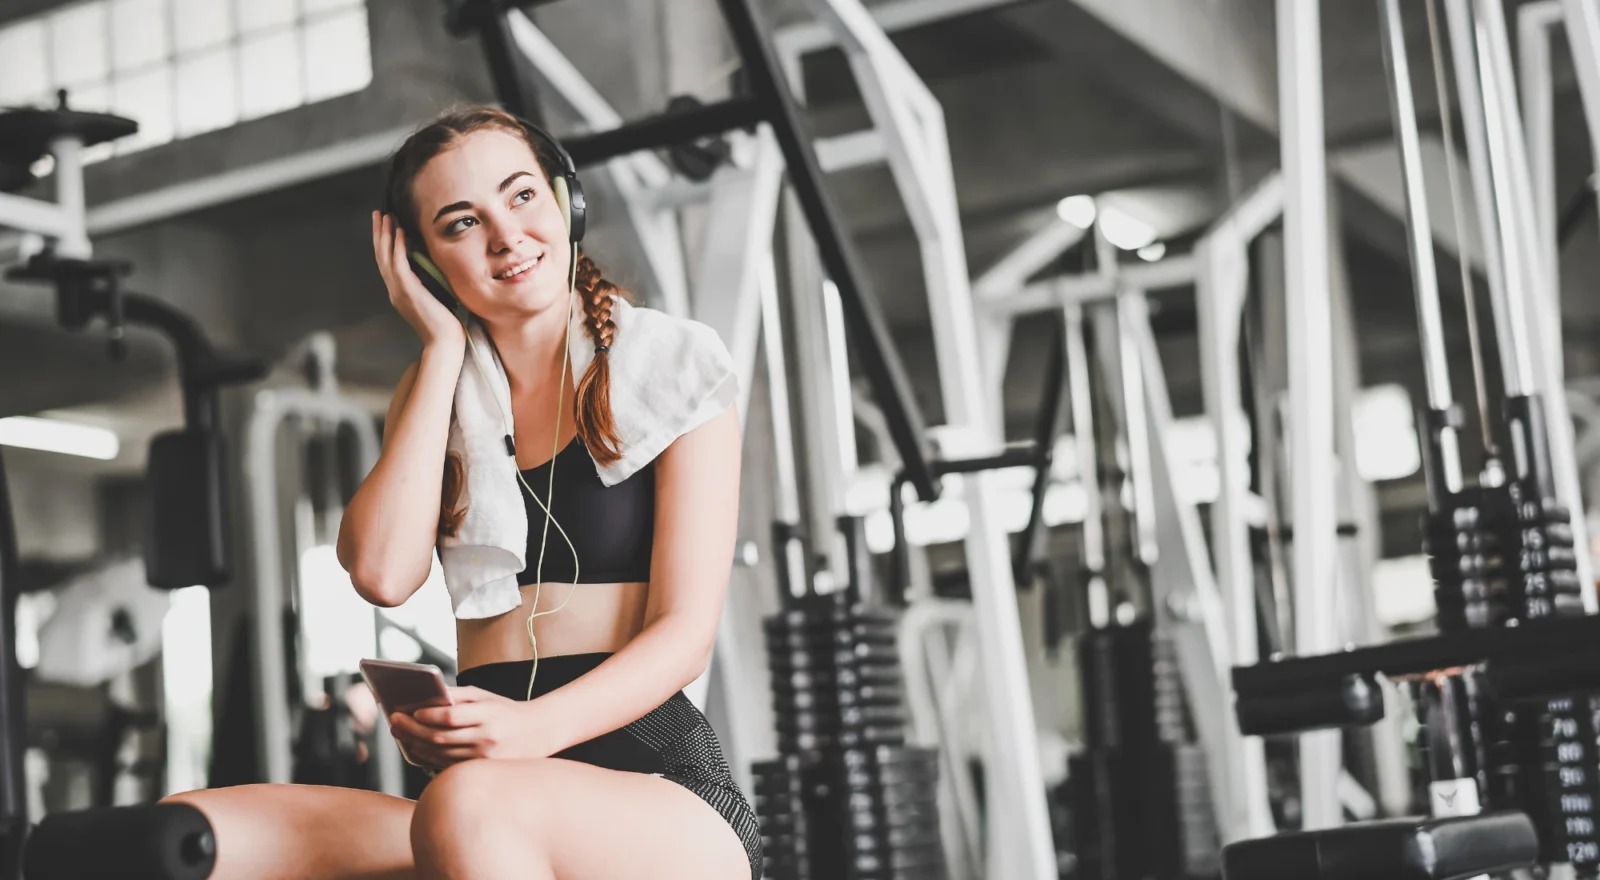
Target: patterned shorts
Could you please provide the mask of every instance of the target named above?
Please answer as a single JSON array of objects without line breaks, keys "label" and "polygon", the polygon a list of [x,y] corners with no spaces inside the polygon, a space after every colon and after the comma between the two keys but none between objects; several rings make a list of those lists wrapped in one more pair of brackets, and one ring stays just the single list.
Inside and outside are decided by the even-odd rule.
[{"label": "patterned shorts", "polygon": [[[704,800],[726,820],[740,838],[750,860],[753,880],[760,880],[763,856],[761,836],[755,811],[735,783],[716,736],[706,718],[681,691],[654,710],[626,726],[560,752],[554,756],[610,769],[656,775],[677,783]],[[512,661],[477,666],[460,672],[456,682],[461,686],[473,686],[517,700],[526,698],[532,661]],[[599,666],[610,654],[594,653],[541,658],[533,692],[536,698],[568,683]]]}]

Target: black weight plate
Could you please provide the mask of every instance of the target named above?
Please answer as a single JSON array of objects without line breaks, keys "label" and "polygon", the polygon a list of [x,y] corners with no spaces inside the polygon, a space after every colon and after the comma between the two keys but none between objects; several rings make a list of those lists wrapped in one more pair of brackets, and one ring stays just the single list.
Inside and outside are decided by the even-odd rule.
[{"label": "black weight plate", "polygon": [[822,710],[833,712],[840,708],[859,706],[901,706],[904,701],[903,691],[897,688],[876,687],[805,690],[796,690],[785,688],[774,688],[772,707],[780,713],[792,710]]},{"label": "black weight plate", "polygon": [[936,802],[913,804],[879,804],[867,809],[845,809],[845,816],[849,827],[859,832],[874,833],[880,828],[909,827],[938,827],[938,814]]},{"label": "black weight plate", "polygon": [[936,767],[940,759],[938,749],[919,746],[883,746],[877,748],[846,751],[840,755],[840,761],[847,766],[910,764],[921,764]]},{"label": "black weight plate", "polygon": [[861,732],[851,731],[825,734],[807,733],[779,733],[779,747],[787,751],[799,751],[822,750],[833,748],[848,748],[881,744],[904,744],[904,731],[886,731],[869,729]]},{"label": "black weight plate", "polygon": [[912,765],[880,767],[870,769],[860,768],[851,768],[844,771],[842,778],[842,784],[851,789],[917,784],[936,787],[939,775],[936,768],[926,768]]},{"label": "black weight plate", "polygon": [[863,853],[855,854],[848,859],[847,865],[859,871],[874,871],[886,869],[912,870],[934,864],[943,864],[944,856],[941,848],[936,845],[905,850],[897,850],[886,853]]},{"label": "black weight plate", "polygon": [[898,621],[817,619],[800,622],[770,618],[763,622],[763,631],[767,637],[801,637],[833,639],[842,638],[858,641],[891,642],[898,638]]},{"label": "black weight plate", "polygon": [[905,716],[898,705],[882,706],[870,705],[832,708],[828,707],[820,710],[797,710],[783,714],[778,719],[779,728],[788,727],[793,729],[810,730],[838,727],[857,728],[873,725],[905,724]]},{"label": "black weight plate", "polygon": [[942,845],[939,828],[924,826],[911,826],[902,828],[881,828],[873,833],[862,833],[851,835],[846,842],[848,848],[856,852],[892,850]]},{"label": "black weight plate", "polygon": [[791,667],[777,668],[769,666],[769,672],[775,684],[773,690],[775,699],[794,691],[809,691],[820,695],[845,690],[857,691],[865,687],[884,687],[903,688],[903,679],[898,667],[886,666],[843,668],[827,666],[796,669]]}]

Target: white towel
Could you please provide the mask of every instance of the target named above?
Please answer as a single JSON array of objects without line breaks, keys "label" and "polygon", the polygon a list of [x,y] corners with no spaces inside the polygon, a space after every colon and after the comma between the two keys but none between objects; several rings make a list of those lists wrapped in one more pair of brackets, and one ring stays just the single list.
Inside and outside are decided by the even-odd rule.
[{"label": "white towel", "polygon": [[[493,617],[515,609],[522,603],[517,575],[525,569],[529,525],[514,456],[509,454],[505,437],[512,432],[509,381],[480,322],[469,322],[472,338],[456,389],[447,449],[463,456],[465,516],[456,535],[441,539],[437,550],[456,617],[463,619]],[[609,466],[595,466],[603,485],[615,485],[649,464],[677,438],[719,414],[737,399],[737,378],[726,346],[709,326],[616,299],[611,313],[616,329],[609,353],[611,372],[610,397],[622,458]],[[570,357],[572,374],[580,379],[594,357],[593,340],[584,328],[582,306],[574,302]]]}]

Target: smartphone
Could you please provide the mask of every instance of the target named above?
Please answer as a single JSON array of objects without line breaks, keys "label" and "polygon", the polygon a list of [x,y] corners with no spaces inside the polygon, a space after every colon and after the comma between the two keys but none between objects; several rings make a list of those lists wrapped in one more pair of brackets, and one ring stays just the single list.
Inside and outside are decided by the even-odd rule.
[{"label": "smartphone", "polygon": [[[371,659],[363,659],[359,664],[361,673],[386,717],[395,712],[411,713],[423,708],[451,705],[452,701],[441,670],[433,665]],[[404,746],[400,744],[400,751],[405,760],[414,766],[423,766],[407,754]]]}]

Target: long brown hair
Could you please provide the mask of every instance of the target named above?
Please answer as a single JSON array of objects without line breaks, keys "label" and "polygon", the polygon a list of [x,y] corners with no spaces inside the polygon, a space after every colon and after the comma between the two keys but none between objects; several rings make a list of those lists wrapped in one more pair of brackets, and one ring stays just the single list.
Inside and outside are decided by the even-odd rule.
[{"label": "long brown hair", "polygon": [[[391,157],[385,188],[386,210],[396,218],[411,245],[419,248],[423,242],[413,191],[415,179],[427,163],[476,131],[495,130],[513,134],[529,146],[549,184],[553,170],[562,167],[559,159],[543,139],[531,133],[516,116],[489,106],[471,106],[447,111],[410,135]],[[586,255],[578,255],[574,284],[584,308],[584,325],[596,348],[593,360],[577,384],[575,403],[576,432],[599,465],[607,465],[621,459],[620,442],[613,419],[609,393],[610,373],[608,353],[614,342],[613,297],[623,297],[625,292],[604,277],[598,266]],[[464,465],[458,454],[450,452],[445,461],[438,532],[441,537],[456,534],[466,513],[460,499],[464,488]]]}]

